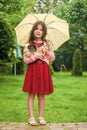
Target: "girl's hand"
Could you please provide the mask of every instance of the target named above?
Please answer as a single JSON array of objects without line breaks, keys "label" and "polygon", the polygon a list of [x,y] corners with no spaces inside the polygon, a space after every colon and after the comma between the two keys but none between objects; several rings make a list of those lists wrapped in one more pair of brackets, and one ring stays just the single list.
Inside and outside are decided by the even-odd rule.
[{"label": "girl's hand", "polygon": [[28,59],[30,55],[30,53],[28,52],[26,52],[25,55]]},{"label": "girl's hand", "polygon": [[40,59],[43,59],[46,54],[48,50],[48,47],[44,46],[43,46],[39,48],[38,48],[36,52],[33,53]]},{"label": "girl's hand", "polygon": [[43,57],[41,52],[37,52],[39,51],[33,53],[40,59]]},{"label": "girl's hand", "polygon": [[43,45],[40,49],[40,51],[41,51],[45,53],[48,51],[48,47],[44,46]]},{"label": "girl's hand", "polygon": [[43,58],[48,50],[48,48],[44,46],[41,47],[41,49],[40,47],[38,51],[43,54],[41,54]]}]

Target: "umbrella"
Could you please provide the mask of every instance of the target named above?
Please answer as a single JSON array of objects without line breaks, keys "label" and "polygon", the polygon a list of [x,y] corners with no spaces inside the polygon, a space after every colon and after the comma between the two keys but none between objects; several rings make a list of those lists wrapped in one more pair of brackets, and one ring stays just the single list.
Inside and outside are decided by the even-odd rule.
[{"label": "umbrella", "polygon": [[38,20],[43,21],[44,21],[47,27],[47,34],[46,39],[49,40],[50,40],[54,47],[54,49],[57,49],[59,47],[66,41],[70,38],[69,35],[69,26],[67,22],[66,21],[59,18],[52,14],[28,14],[16,27],[15,29],[17,37],[18,43],[19,45],[24,46],[24,45],[28,40],[31,29],[34,23],[38,21]]}]

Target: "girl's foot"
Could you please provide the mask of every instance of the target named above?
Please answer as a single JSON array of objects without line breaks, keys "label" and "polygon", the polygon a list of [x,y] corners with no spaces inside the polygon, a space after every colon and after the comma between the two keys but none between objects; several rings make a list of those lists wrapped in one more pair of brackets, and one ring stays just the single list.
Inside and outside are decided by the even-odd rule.
[{"label": "girl's foot", "polygon": [[28,119],[28,123],[33,126],[37,126],[37,122],[36,122],[34,117],[32,117]]},{"label": "girl's foot", "polygon": [[46,122],[43,117],[39,117],[39,124],[42,125],[46,125]]}]

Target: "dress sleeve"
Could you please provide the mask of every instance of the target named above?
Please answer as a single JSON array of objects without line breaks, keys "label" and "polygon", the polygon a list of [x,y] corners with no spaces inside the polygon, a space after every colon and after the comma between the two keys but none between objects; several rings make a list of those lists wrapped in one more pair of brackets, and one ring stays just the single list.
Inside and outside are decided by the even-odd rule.
[{"label": "dress sleeve", "polygon": [[50,61],[54,61],[55,60],[55,56],[54,52],[53,45],[47,42],[46,45],[47,43],[48,50],[46,54],[46,56]]},{"label": "dress sleeve", "polygon": [[25,44],[23,51],[23,57],[24,63],[29,64],[37,60],[38,58],[39,60],[39,54],[37,52],[31,53],[29,52],[28,45],[30,44],[26,43],[28,44]]}]

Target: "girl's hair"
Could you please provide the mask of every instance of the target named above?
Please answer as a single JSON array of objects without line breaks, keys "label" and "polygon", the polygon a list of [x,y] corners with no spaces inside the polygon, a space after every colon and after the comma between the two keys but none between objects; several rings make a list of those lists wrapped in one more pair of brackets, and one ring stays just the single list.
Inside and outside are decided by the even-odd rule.
[{"label": "girl's hair", "polygon": [[45,39],[47,32],[47,28],[44,22],[42,21],[37,21],[33,26],[31,30],[28,42],[31,42],[35,39],[34,34],[35,29],[36,29],[39,24],[42,25],[43,33],[43,35],[41,39],[44,41],[47,39]]}]

